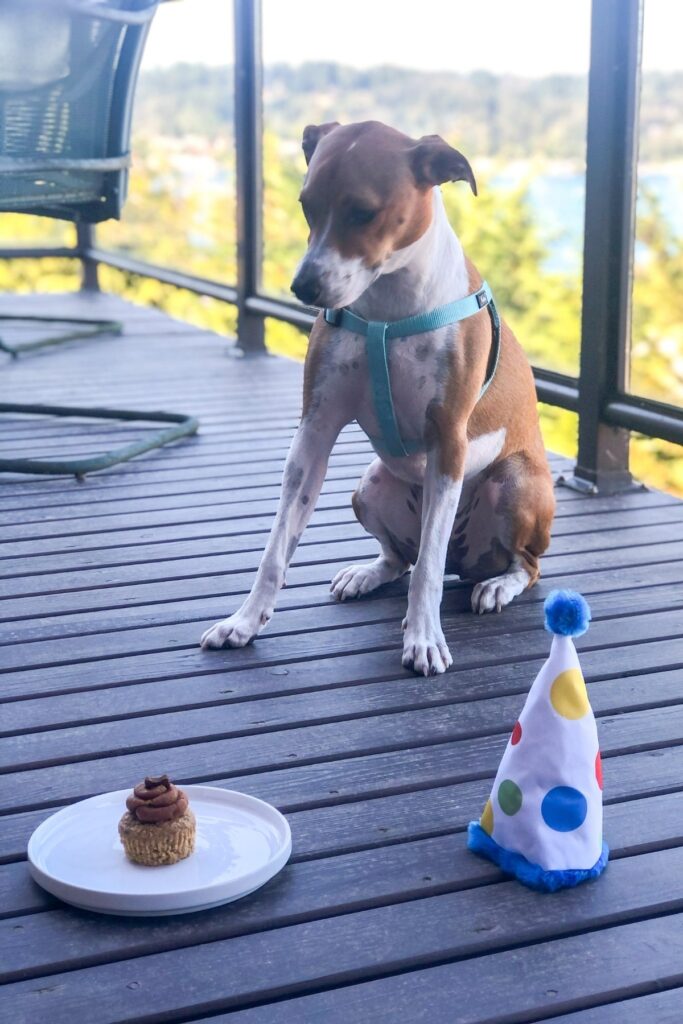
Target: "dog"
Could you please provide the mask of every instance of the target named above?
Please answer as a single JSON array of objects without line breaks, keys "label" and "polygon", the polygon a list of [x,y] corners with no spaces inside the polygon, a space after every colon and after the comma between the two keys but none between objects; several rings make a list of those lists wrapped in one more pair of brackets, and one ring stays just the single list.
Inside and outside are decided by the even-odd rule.
[{"label": "dog", "polygon": [[[373,562],[345,567],[332,581],[331,592],[340,601],[365,595],[411,570],[401,664],[425,676],[444,672],[453,662],[440,622],[444,570],[473,582],[472,610],[479,613],[499,611],[539,578],[539,559],[548,546],[555,507],[553,484],[540,433],[533,376],[528,361],[509,327],[497,318],[479,273],[466,256],[446,217],[440,188],[445,182],[466,181],[476,196],[476,179],[466,158],[437,135],[413,139],[381,123],[372,121],[341,126],[337,121],[305,128],[302,147],[308,165],[300,200],[310,230],[308,248],[296,272],[291,289],[306,304],[326,307],[313,325],[305,364],[302,417],[286,461],[279,508],[251,591],[239,610],[203,633],[202,648],[241,647],[253,639],[269,621],[288,566],[319,495],[331,450],[343,426],[355,420],[369,436],[377,453],[351,500],[358,521],[379,541],[381,552]],[[481,307],[456,322],[433,326],[428,313],[462,300],[471,307],[475,298]],[[386,330],[405,318],[421,327],[419,333],[402,335],[386,345]]]}]

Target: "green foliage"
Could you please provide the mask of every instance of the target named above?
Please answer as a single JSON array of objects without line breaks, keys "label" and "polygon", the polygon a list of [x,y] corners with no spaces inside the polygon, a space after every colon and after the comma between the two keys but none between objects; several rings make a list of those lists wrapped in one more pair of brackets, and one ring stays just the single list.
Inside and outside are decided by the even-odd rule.
[{"label": "green foliage", "polygon": [[640,198],[637,234],[639,254],[634,266],[631,369],[631,389],[636,393],[674,404],[683,404],[683,237],[677,236],[666,221],[660,199],[646,192]]},{"label": "green foliage", "polygon": [[493,188],[481,179],[477,200],[462,187],[446,186],[442,191],[449,218],[467,253],[491,285],[499,307],[533,363],[573,375],[578,373],[581,293],[578,280],[546,269],[548,249],[532,210],[525,184],[513,189]]},{"label": "green foliage", "polygon": [[98,227],[98,240],[104,247],[116,249],[161,266],[179,268],[188,273],[226,283],[234,282],[236,275],[236,242],[234,180],[234,154],[223,140],[204,140],[202,145],[183,147],[140,138],[134,139],[133,150],[136,155],[124,217],[121,222],[110,221]]},{"label": "green foliage", "polygon": [[62,292],[76,290],[80,286],[81,278],[79,266],[72,260],[53,258],[38,260],[37,259],[0,260],[0,292],[27,293],[36,291],[45,292]]},{"label": "green foliage", "polygon": [[290,284],[297,264],[305,252],[308,230],[298,200],[305,169],[304,160],[297,147],[294,154],[284,154],[275,137],[268,133],[264,137],[263,175],[264,179],[264,206],[263,221],[264,225],[263,282],[265,289],[272,293],[290,297]]},{"label": "green foliage", "polygon": [[307,333],[290,324],[267,317],[265,324],[266,347],[274,354],[302,362],[305,358],[308,341]]}]

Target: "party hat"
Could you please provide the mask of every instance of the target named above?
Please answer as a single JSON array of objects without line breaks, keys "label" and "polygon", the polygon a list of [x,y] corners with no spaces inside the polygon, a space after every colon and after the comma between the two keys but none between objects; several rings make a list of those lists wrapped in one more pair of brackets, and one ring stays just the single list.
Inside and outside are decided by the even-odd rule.
[{"label": "party hat", "polygon": [[598,876],[607,864],[609,850],[602,838],[602,772],[596,725],[572,637],[586,633],[590,619],[589,605],[580,594],[569,591],[553,591],[544,604],[546,630],[554,634],[549,657],[535,679],[501,761],[491,794],[479,822],[471,822],[468,831],[468,849],[495,862],[501,869],[531,888],[551,892]]}]

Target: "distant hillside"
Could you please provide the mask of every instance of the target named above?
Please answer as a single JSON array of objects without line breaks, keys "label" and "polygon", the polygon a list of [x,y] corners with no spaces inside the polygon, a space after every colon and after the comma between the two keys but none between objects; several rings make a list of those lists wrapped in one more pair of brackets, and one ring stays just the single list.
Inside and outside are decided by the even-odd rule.
[{"label": "distant hillside", "polygon": [[[584,148],[587,80],[580,76],[554,76],[541,79],[530,79],[481,71],[468,74],[418,71],[387,66],[361,70],[333,63],[309,63],[301,66],[275,65],[265,69],[264,90],[267,128],[285,139],[298,139],[303,124],[333,119],[344,120],[382,119],[413,135],[436,132],[456,140],[470,155],[512,158],[540,155],[555,159],[581,160]],[[142,72],[136,108],[136,128],[144,133],[180,136],[189,133],[211,136],[225,132],[233,117],[232,69],[180,63],[171,67]],[[644,76],[641,109],[641,157],[655,162],[683,157],[683,72],[679,73],[650,73]]]}]

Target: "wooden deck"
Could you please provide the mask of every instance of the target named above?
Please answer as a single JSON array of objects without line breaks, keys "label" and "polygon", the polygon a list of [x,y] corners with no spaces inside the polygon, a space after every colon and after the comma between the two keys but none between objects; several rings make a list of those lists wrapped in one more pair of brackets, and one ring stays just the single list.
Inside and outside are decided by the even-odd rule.
[{"label": "wooden deck", "polygon": [[[662,493],[642,491],[607,500],[558,489],[558,514],[542,583],[498,617],[468,614],[469,587],[450,579],[443,603],[445,630],[456,660],[452,671],[434,680],[417,679],[399,667],[405,580],[369,599],[339,606],[329,600],[328,582],[339,566],[373,555],[375,544],[354,521],[348,497],[368,458],[369,446],[358,430],[348,429],[336,447],[318,508],[295,556],[278,612],[266,634],[247,650],[202,653],[196,644],[204,627],[236,607],[251,581],[276,504],[283,459],[299,413],[300,367],[279,359],[234,360],[225,340],[113,299],[47,298],[37,303],[0,297],[0,309],[95,310],[126,319],[125,337],[90,341],[0,365],[0,398],[168,409],[200,416],[201,435],[86,480],[3,477],[0,486],[2,577],[0,673],[0,964],[4,1021],[58,1024],[208,1020],[239,1024],[527,1022],[561,1017],[563,1024],[681,1024],[683,1000],[683,504]],[[129,920],[78,912],[49,897],[29,880],[24,851],[33,828],[57,807],[102,791],[127,787],[156,770],[167,770],[180,782],[209,782],[264,797],[286,812],[293,830],[292,862],[265,889],[238,903],[185,918]],[[541,600],[558,584],[580,588],[593,605],[594,625],[578,645],[600,731],[605,777],[605,831],[613,861],[600,881],[556,896],[534,895],[466,851],[464,829],[482,809],[507,738],[550,640],[541,627]],[[29,454],[103,450],[134,432],[104,425],[68,425],[1,418],[0,451]]]}]

